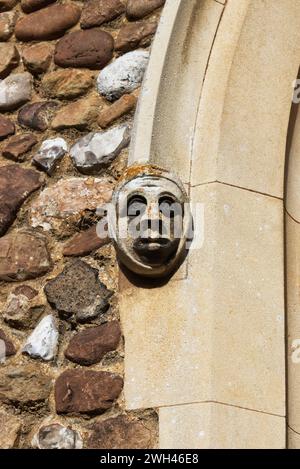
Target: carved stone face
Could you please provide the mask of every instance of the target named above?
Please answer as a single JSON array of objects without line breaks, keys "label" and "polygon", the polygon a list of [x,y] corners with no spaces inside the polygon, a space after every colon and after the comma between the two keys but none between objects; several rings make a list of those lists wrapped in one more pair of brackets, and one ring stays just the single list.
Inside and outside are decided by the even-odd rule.
[{"label": "carved stone face", "polygon": [[181,256],[185,248],[185,243],[190,221],[190,214],[187,202],[187,196],[182,185],[175,176],[158,168],[145,167],[149,170],[142,174],[137,173],[134,177],[125,178],[115,191],[113,198],[115,213],[115,228],[113,236],[119,258],[126,267],[137,274],[150,277],[161,277],[170,273],[180,261]]}]

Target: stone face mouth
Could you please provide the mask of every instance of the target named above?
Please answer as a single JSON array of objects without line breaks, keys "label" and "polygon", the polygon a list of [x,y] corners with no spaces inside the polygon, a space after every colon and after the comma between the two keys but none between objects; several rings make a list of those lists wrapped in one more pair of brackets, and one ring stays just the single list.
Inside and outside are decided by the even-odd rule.
[{"label": "stone face mouth", "polygon": [[142,261],[150,265],[161,265],[168,260],[171,256],[176,250],[178,245],[178,240],[171,240],[167,238],[138,238],[134,243],[133,248],[136,253]]}]

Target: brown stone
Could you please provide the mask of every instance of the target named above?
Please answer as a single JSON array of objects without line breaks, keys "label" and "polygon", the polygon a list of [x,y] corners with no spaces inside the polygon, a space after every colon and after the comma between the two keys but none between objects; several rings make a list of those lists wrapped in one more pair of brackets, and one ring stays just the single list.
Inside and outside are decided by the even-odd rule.
[{"label": "brown stone", "polygon": [[32,129],[42,131],[46,130],[49,126],[54,114],[54,112],[57,108],[57,103],[44,101],[45,102],[38,102],[31,104],[27,104],[21,108],[18,114],[18,120],[19,124],[23,127],[28,127]]},{"label": "brown stone", "polygon": [[45,310],[45,301],[41,294],[40,296],[37,291],[26,285],[21,285],[13,290],[8,296],[3,312],[4,321],[14,328],[19,329],[26,329],[35,327],[38,320]]},{"label": "brown stone", "polygon": [[164,5],[165,1],[166,0],[128,0],[127,6],[126,9],[126,15],[128,19],[133,20],[139,19],[151,13],[158,8],[159,8]]},{"label": "brown stone", "polygon": [[99,111],[101,107],[101,99],[98,94],[93,94],[90,96],[82,99],[71,103],[59,110],[56,115],[52,122],[51,127],[56,130],[71,128],[75,128],[79,130],[84,130],[88,128],[96,121]]},{"label": "brown stone", "polygon": [[124,53],[135,49],[139,47],[146,47],[150,45],[153,36],[157,28],[157,23],[153,22],[141,21],[142,22],[130,23],[125,25],[121,28],[115,43],[115,49]]},{"label": "brown stone", "polygon": [[5,11],[10,10],[17,4],[18,0],[0,0],[0,12],[1,12]]},{"label": "brown stone", "polygon": [[105,128],[107,127],[121,117],[129,112],[136,107],[137,99],[134,95],[127,94],[122,96],[119,100],[115,101],[112,105],[100,113],[98,120],[99,127]]},{"label": "brown stone", "polygon": [[123,385],[123,381],[120,376],[107,372],[101,372],[89,370],[74,369],[65,371],[57,378],[55,385],[55,394],[56,410],[58,414],[66,413],[83,414],[100,414],[112,407],[115,400],[121,393]]},{"label": "brown stone", "polygon": [[28,71],[35,75],[43,73],[47,71],[50,65],[52,59],[53,53],[53,48],[50,44],[46,43],[40,43],[24,48],[22,54],[23,62]]},{"label": "brown stone", "polygon": [[110,242],[110,238],[108,234],[104,238],[100,238],[97,233],[96,228],[96,224],[85,231],[78,233],[70,240],[65,244],[63,252],[64,256],[84,256],[88,254],[94,250],[98,249]]},{"label": "brown stone", "polygon": [[[0,342],[1,340],[4,342],[5,346],[5,356],[7,357],[15,355],[16,351],[16,350],[11,340],[6,336],[5,332],[1,329],[0,330]],[[0,363],[2,358],[0,353]],[[1,352],[1,347],[0,350]]]},{"label": "brown stone", "polygon": [[62,67],[85,67],[91,69],[101,69],[113,58],[114,41],[112,37],[109,33],[96,29],[91,30],[75,31],[65,36],[57,43],[55,51],[54,60],[56,64]]},{"label": "brown stone", "polygon": [[3,149],[1,154],[6,158],[11,159],[20,162],[24,161],[26,153],[37,143],[37,138],[32,134],[20,134],[22,135],[17,135],[11,138]]},{"label": "brown stone", "polygon": [[16,24],[15,31],[16,38],[22,41],[43,40],[55,39],[62,36],[66,30],[75,25],[79,21],[81,10],[76,4],[65,4],[56,4],[30,14],[20,19]]},{"label": "brown stone", "polygon": [[30,13],[34,11],[38,10],[47,6],[55,1],[56,0],[21,0],[21,4],[22,10],[26,13]]},{"label": "brown stone", "polygon": [[9,75],[12,70],[18,66],[20,57],[17,49],[14,45],[10,43],[5,43],[7,44],[1,44],[0,51],[0,79],[4,79],[5,78]]},{"label": "brown stone", "polygon": [[17,17],[17,13],[15,11],[11,11],[11,12],[0,13],[0,41],[5,41],[9,39],[12,35],[14,31],[14,28]]},{"label": "brown stone", "polygon": [[1,238],[0,239],[0,280],[11,281],[22,281],[40,276],[48,272],[51,268],[51,261],[49,253],[47,249],[46,239],[40,234],[22,230],[24,231],[9,234]]},{"label": "brown stone", "polygon": [[115,418],[111,418],[100,422],[97,422],[91,427],[92,433],[87,442],[87,448],[92,449],[147,449],[151,448],[151,432],[142,421],[130,419],[124,415],[121,415]]},{"label": "brown stone", "polygon": [[43,177],[37,172],[29,169],[25,169],[17,165],[10,165],[6,166],[0,167],[0,236],[2,236],[13,222],[16,216],[17,211],[28,196],[39,188],[40,188],[43,183]]},{"label": "brown stone", "polygon": [[65,356],[71,361],[83,365],[91,365],[99,362],[107,352],[115,350],[119,343],[121,336],[121,332],[119,324],[116,320],[108,323],[86,329],[76,334],[71,340],[65,352]]},{"label": "brown stone", "polygon": [[9,119],[5,117],[0,115],[0,140],[4,139],[5,138],[10,135],[14,134],[15,130],[15,126]]},{"label": "brown stone", "polygon": [[1,412],[0,415],[0,436],[1,434],[0,443],[0,449],[11,449],[16,447],[17,445],[21,428],[21,420],[12,414],[8,414]]},{"label": "brown stone", "polygon": [[82,29],[90,28],[101,25],[114,19],[120,15],[125,12],[125,5],[119,0],[88,0],[84,5],[82,13],[80,25],[81,25]]},{"label": "brown stone", "polygon": [[42,83],[42,87],[45,94],[49,97],[56,98],[60,98],[67,99],[74,98],[83,94],[92,86],[93,82],[93,76],[90,72],[82,70],[71,69],[67,70],[59,70],[46,74],[43,78]]}]

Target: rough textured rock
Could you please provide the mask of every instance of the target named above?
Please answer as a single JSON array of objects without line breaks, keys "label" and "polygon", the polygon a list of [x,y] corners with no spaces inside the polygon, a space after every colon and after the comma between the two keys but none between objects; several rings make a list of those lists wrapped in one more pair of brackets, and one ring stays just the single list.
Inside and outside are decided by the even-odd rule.
[{"label": "rough textured rock", "polygon": [[46,404],[51,388],[51,378],[45,374],[36,362],[34,365],[29,365],[17,367],[15,365],[3,368],[0,372],[0,401],[19,407],[25,407],[27,408],[39,406]]},{"label": "rough textured rock", "polygon": [[132,92],[134,90],[141,84],[148,62],[150,52],[142,50],[137,50],[128,53],[120,57],[106,67],[99,73],[97,81],[98,92],[109,100],[114,100],[120,98],[123,94]]},{"label": "rough textured rock", "polygon": [[17,17],[17,13],[15,11],[11,11],[11,12],[0,13],[0,41],[7,41],[12,35],[13,34],[16,21]]},{"label": "rough textured rock", "polygon": [[15,126],[9,119],[5,117],[0,115],[0,140],[4,139],[5,138],[10,135],[14,134],[15,130]]},{"label": "rough textured rock", "polygon": [[80,435],[70,427],[65,427],[58,423],[53,423],[51,424],[42,426],[34,437],[32,441],[32,447],[39,449],[82,449],[82,440]]},{"label": "rough textured rock", "polygon": [[52,3],[56,0],[21,0],[21,4],[22,10],[26,13],[30,13],[36,10],[43,8],[51,3]]},{"label": "rough textured rock", "polygon": [[90,28],[101,25],[114,19],[120,15],[125,11],[125,5],[119,0],[88,0],[84,5],[81,18],[80,24],[83,29]]},{"label": "rough textured rock", "polygon": [[142,18],[147,15],[151,13],[158,8],[164,5],[165,1],[166,0],[128,0],[128,1],[126,9],[126,15],[128,19],[133,20]]},{"label": "rough textured rock", "polygon": [[0,12],[1,12],[5,11],[10,10],[17,4],[18,0],[0,0]]},{"label": "rough textured rock", "polygon": [[3,111],[13,110],[31,99],[32,91],[32,76],[27,72],[23,73],[19,73],[13,74],[9,76],[0,82],[0,112]]},{"label": "rough textured rock", "polygon": [[44,274],[50,270],[52,266],[45,239],[41,234],[24,231],[21,232],[11,233],[1,238],[0,239],[0,280],[15,281],[25,280],[35,278]]},{"label": "rough textured rock", "polygon": [[106,128],[115,121],[135,108],[137,102],[137,98],[133,95],[126,94],[122,96],[119,100],[115,101],[112,105],[100,113],[98,120],[99,127]]},{"label": "rough textured rock", "polygon": [[62,273],[58,275],[55,279],[48,281],[44,289],[45,293],[50,304],[59,311],[60,315],[66,319],[75,316],[76,320],[80,322],[87,322],[106,312],[109,305],[109,299],[112,293],[106,287],[98,278],[98,271],[90,266],[86,263],[80,260],[76,260],[67,265],[64,269]]},{"label": "rough textured rock", "polygon": [[25,169],[17,165],[9,165],[0,167],[0,236],[2,236],[13,222],[16,216],[18,210],[28,196],[42,186],[43,182],[42,176],[36,171]]},{"label": "rough textured rock", "polygon": [[81,178],[73,177],[59,181],[55,184],[45,189],[31,205],[31,224],[35,227],[41,227],[47,231],[52,229],[58,234],[71,234],[74,230],[74,226],[78,225],[83,216],[86,211],[95,211],[97,208],[110,201],[112,193],[113,181],[107,178]]},{"label": "rough textured rock", "polygon": [[43,131],[47,129],[53,117],[54,113],[57,108],[57,103],[53,102],[49,102],[38,102],[31,104],[27,104],[19,111],[18,116],[18,120],[19,124],[23,127],[27,127],[36,130]]},{"label": "rough textured rock", "polygon": [[22,352],[27,354],[33,358],[40,358],[46,361],[53,360],[56,356],[58,344],[58,336],[59,336],[55,321],[53,315],[47,315],[40,321],[34,330],[31,334],[27,339],[22,350]]},{"label": "rough textured rock", "polygon": [[88,328],[76,334],[71,340],[65,352],[65,356],[71,361],[83,365],[91,365],[99,362],[107,352],[115,350],[119,343],[121,336],[120,324],[116,321],[114,321],[95,327]]},{"label": "rough textured rock", "polygon": [[121,28],[115,43],[115,48],[117,51],[126,52],[136,49],[138,47],[147,47],[151,42],[153,36],[157,28],[157,22],[152,22],[143,21],[124,25],[122,28]]},{"label": "rough textured rock", "polygon": [[102,68],[112,59],[114,46],[114,42],[112,37],[109,33],[96,29],[80,31],[73,32],[63,37],[57,44],[55,50],[54,60],[56,64],[62,67],[84,67],[97,70]]},{"label": "rough textured rock", "polygon": [[11,159],[15,161],[21,162],[25,160],[26,155],[37,142],[37,138],[32,134],[20,134],[22,135],[17,135],[11,138],[3,149],[1,154],[6,158]]},{"label": "rough textured rock", "polygon": [[34,327],[37,321],[43,313],[45,308],[45,304],[43,299],[36,290],[26,285],[20,285],[11,292],[8,297],[3,312],[3,317],[6,323],[17,329],[26,329]]},{"label": "rough textured rock", "polygon": [[77,5],[69,3],[70,4],[56,4],[40,10],[22,18],[16,23],[15,32],[16,38],[22,41],[45,40],[58,38],[64,34],[64,32],[76,24],[80,17],[81,10]]},{"label": "rough textured rock", "polygon": [[74,164],[79,171],[85,174],[95,174],[106,167],[120,154],[121,150],[129,144],[130,138],[129,128],[125,125],[124,125],[122,126],[115,127],[105,132],[90,133],[80,139],[71,147],[70,152]]},{"label": "rough textured rock", "polygon": [[70,240],[65,244],[63,252],[64,256],[83,256],[88,254],[94,250],[99,248],[110,242],[110,238],[108,234],[104,237],[98,237],[96,226],[95,225],[84,231],[77,234]]},{"label": "rough textured rock", "polygon": [[97,422],[91,427],[92,433],[87,442],[87,448],[94,449],[146,449],[151,448],[151,432],[143,422],[138,420],[132,420],[124,415],[122,415],[115,418],[111,418],[100,422]]},{"label": "rough textured rock", "polygon": [[65,140],[61,138],[53,138],[44,141],[38,151],[33,158],[33,163],[39,168],[46,172],[50,175],[52,174],[57,164],[62,158],[68,150],[68,146]]},{"label": "rough textured rock", "polygon": [[24,48],[22,52],[22,56],[23,62],[28,71],[35,75],[43,73],[47,71],[50,65],[52,59],[53,53],[53,48],[50,44],[46,43],[39,43],[28,47]]},{"label": "rough textured rock", "polygon": [[6,336],[5,332],[1,329],[0,330],[0,342],[3,341],[5,345],[5,356],[2,356],[2,348],[0,345],[0,364],[3,358],[15,355],[16,351],[16,350],[11,340]]},{"label": "rough textured rock", "polygon": [[82,70],[69,69],[67,70],[58,70],[47,74],[43,77],[42,84],[43,89],[46,96],[54,98],[58,98],[69,99],[77,97],[84,93],[92,86],[93,82],[93,78],[91,72]]},{"label": "rough textured rock", "polygon": [[112,373],[87,370],[74,369],[63,372],[56,381],[55,386],[55,395],[56,409],[57,413],[92,414],[99,414],[112,407],[114,401],[120,395],[123,385],[123,381],[121,377]]},{"label": "rough textured rock", "polygon": [[1,44],[0,51],[0,79],[4,79],[5,78],[10,74],[12,70],[18,66],[20,58],[19,53],[15,45],[11,43],[7,43],[5,44]]},{"label": "rough textured rock", "polygon": [[92,95],[77,101],[71,103],[59,110],[56,115],[52,122],[51,127],[56,130],[71,128],[75,128],[79,130],[83,130],[91,126],[96,119],[99,113],[99,109],[101,108],[101,100],[97,94],[92,94]]},{"label": "rough textured rock", "polygon": [[17,446],[17,441],[18,441],[21,428],[21,420],[17,417],[13,415],[0,412],[0,432],[1,436],[0,445],[0,449],[11,449]]}]

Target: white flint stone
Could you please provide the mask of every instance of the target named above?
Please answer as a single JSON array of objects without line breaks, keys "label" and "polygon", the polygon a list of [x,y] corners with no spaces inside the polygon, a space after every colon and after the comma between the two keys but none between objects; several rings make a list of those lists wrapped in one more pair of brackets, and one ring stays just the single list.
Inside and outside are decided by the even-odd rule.
[{"label": "white flint stone", "polygon": [[81,449],[83,445],[80,435],[69,427],[65,427],[57,423],[42,426],[38,432],[33,438],[32,443],[32,447],[40,449]]},{"label": "white flint stone", "polygon": [[58,332],[53,315],[47,315],[40,321],[32,333],[28,338],[23,348],[22,352],[27,354],[34,358],[41,358],[46,361],[52,360],[55,356],[57,351],[58,339]]},{"label": "white flint stone", "polygon": [[97,87],[100,94],[104,96],[109,100],[114,100],[120,98],[123,94],[131,92],[140,86],[149,60],[149,52],[144,50],[136,50],[123,55],[107,66],[99,73],[97,81]]},{"label": "white flint stone", "polygon": [[19,73],[13,74],[9,76],[0,82],[0,111],[12,110],[23,104],[31,99],[32,91],[32,76],[27,72],[23,73]]},{"label": "white flint stone", "polygon": [[33,162],[40,168],[50,174],[54,169],[57,163],[65,154],[68,150],[68,145],[66,141],[62,138],[51,138],[53,139],[48,139],[43,142],[40,148],[36,154],[33,158]]}]

